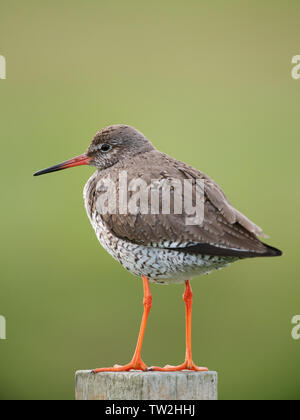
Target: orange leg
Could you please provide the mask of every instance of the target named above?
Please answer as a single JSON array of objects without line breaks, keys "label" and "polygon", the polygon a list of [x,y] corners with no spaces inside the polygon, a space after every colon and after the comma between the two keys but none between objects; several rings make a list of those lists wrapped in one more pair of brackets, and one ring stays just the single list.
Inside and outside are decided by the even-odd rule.
[{"label": "orange leg", "polygon": [[163,368],[159,367],[152,367],[147,370],[154,371],[168,371],[166,372],[186,370],[200,371],[204,372],[209,370],[207,368],[199,367],[195,365],[192,359],[191,340],[191,331],[192,311],[193,293],[190,285],[190,281],[185,281],[185,291],[183,297],[185,303],[186,311],[186,351],[185,362],[179,366],[175,366],[167,365]]},{"label": "orange leg", "polygon": [[146,371],[147,367],[141,358],[141,353],[143,340],[146,327],[147,321],[150,311],[152,304],[152,297],[150,289],[149,282],[148,278],[142,277],[143,281],[144,293],[144,298],[143,302],[144,306],[144,312],[141,324],[138,340],[135,352],[131,362],[123,366],[119,365],[114,366],[109,368],[104,368],[96,369],[92,372],[96,373],[113,371],[111,372],[117,372],[133,370],[141,370]]}]

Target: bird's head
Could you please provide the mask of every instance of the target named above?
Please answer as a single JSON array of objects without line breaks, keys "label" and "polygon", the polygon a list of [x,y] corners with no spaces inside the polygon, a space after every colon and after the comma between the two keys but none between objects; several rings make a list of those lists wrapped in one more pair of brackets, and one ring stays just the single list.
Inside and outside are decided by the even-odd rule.
[{"label": "bird's head", "polygon": [[34,176],[38,176],[44,174],[82,165],[88,165],[93,166],[100,170],[108,168],[114,165],[121,160],[125,160],[137,154],[153,150],[154,148],[150,142],[149,142],[143,134],[134,128],[126,125],[114,125],[101,129],[95,136],[87,151],[83,154],[74,158],[35,173]]}]

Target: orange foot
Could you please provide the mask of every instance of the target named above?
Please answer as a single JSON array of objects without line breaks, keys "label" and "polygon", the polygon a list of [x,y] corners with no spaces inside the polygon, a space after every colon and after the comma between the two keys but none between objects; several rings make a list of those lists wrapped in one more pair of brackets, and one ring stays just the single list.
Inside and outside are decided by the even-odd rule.
[{"label": "orange foot", "polygon": [[178,371],[189,370],[201,372],[206,372],[209,370],[208,369],[204,367],[200,367],[196,366],[192,360],[186,360],[184,363],[178,366],[167,365],[164,367],[158,367],[154,366],[147,369],[147,371],[154,371],[169,372]]},{"label": "orange foot", "polygon": [[101,372],[123,372],[133,370],[139,370],[146,371],[147,367],[144,362],[140,359],[138,360],[133,360],[129,363],[123,366],[119,365],[114,365],[113,367],[96,369],[92,371],[95,374]]}]

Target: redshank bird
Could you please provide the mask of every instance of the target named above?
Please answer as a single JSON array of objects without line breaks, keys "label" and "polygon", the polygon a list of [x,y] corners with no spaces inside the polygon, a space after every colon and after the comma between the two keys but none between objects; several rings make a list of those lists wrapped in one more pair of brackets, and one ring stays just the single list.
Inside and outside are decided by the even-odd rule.
[{"label": "redshank bird", "polygon": [[[201,172],[157,150],[145,136],[137,130],[127,125],[114,125],[103,129],[96,134],[86,153],[67,161],[35,173],[36,176],[81,165],[91,165],[97,169],[84,187],[84,197],[87,214],[101,244],[119,263],[133,274],[142,277],[144,290],[144,311],[135,352],[131,362],[123,366],[118,365],[108,368],[95,369],[94,372],[139,370],[172,371],[183,370],[206,371],[206,368],[196,366],[192,359],[191,338],[192,305],[193,297],[190,279],[226,266],[237,260],[254,257],[281,256],[281,251],[262,242],[257,236],[264,236],[260,228],[232,206],[218,185],[210,178]],[[143,339],[152,299],[149,282],[160,283],[185,283],[185,291],[183,296],[186,312],[186,353],[184,363],[178,366],[153,367],[147,368],[141,357]],[[120,184],[120,173],[126,174],[126,185],[128,196],[134,193],[129,187],[131,180],[140,180],[148,198],[149,189],[154,180],[163,181],[173,179],[183,182],[189,180],[193,184],[200,179],[203,183],[203,220],[198,224],[187,223],[187,210],[165,212],[148,208],[141,209],[141,199],[139,199],[135,211],[128,211],[119,200],[115,200],[116,208],[112,207],[113,211],[104,211],[99,202],[102,193],[107,192],[107,185],[103,181],[108,179],[116,185],[118,199],[123,194]],[[170,188],[174,207],[180,199],[175,194],[174,188]],[[110,192],[109,198],[113,199],[114,194]]]}]

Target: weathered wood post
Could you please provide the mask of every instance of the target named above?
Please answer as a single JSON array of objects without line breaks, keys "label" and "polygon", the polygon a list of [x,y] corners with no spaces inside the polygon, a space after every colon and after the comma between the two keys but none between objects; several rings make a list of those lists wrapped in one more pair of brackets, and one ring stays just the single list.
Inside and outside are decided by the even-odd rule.
[{"label": "weathered wood post", "polygon": [[218,400],[218,391],[217,384],[218,378],[216,372],[195,372],[191,371],[175,372],[143,372],[139,371],[121,372],[106,372],[94,374],[90,371],[78,371],[76,374],[76,400]]}]

